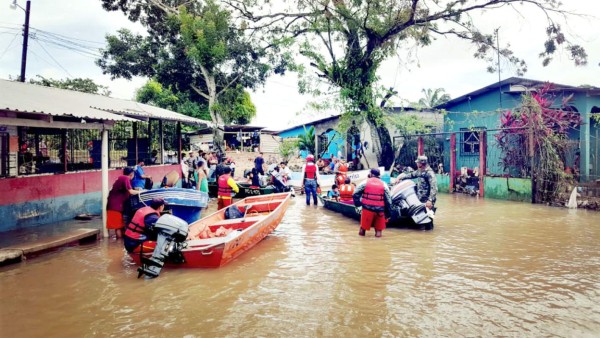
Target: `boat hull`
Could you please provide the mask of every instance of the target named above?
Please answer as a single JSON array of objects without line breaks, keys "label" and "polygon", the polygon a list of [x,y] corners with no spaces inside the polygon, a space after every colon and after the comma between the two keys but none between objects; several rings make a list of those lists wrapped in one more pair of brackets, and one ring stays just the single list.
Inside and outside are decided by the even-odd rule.
[{"label": "boat hull", "polygon": [[[346,173],[347,177],[350,178],[352,183],[358,185],[363,182],[367,179],[371,169],[366,170],[350,171]],[[335,177],[334,173],[329,175],[319,175],[319,179],[321,191],[325,192],[331,190],[332,185],[335,184]],[[301,188],[302,186],[302,181],[300,173],[294,172],[292,175],[292,179],[288,181],[288,185],[292,186],[295,190],[303,192]],[[379,167],[380,172],[382,173],[385,171],[384,167]]]},{"label": "boat hull", "polygon": [[[186,247],[181,252],[182,261],[178,263],[167,262],[166,266],[182,268],[217,268],[225,265],[249,250],[276,229],[285,214],[290,201],[291,193],[281,193],[265,196],[249,197],[232,204],[243,210],[248,206],[245,217],[238,219],[224,219],[224,209],[216,212],[190,225],[190,229]],[[203,239],[194,238],[206,225],[213,229],[224,227],[235,230],[227,236]],[[138,265],[140,263],[140,253],[134,253],[130,255]],[[143,256],[150,257],[152,253],[149,249]]]},{"label": "boat hull", "polygon": [[[360,221],[361,217],[361,210],[352,204],[347,204],[342,202],[338,202],[322,198],[322,202],[326,208],[330,210],[341,214],[347,217]],[[409,217],[402,217],[398,218],[390,219],[386,222],[386,227],[409,228],[418,228],[419,226]]]}]

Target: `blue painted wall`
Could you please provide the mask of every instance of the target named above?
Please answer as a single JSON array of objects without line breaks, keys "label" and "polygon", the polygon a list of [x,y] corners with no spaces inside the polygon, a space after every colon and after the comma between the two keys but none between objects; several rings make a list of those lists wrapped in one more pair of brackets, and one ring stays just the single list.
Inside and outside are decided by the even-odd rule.
[{"label": "blue painted wall", "polygon": [[322,156],[323,158],[328,159],[331,157],[331,154],[334,154],[334,156],[338,157],[338,151],[341,151],[341,154],[344,158],[346,155],[344,150],[343,152],[343,149],[345,142],[341,135],[341,134],[334,130],[330,130],[330,131],[326,133],[328,140],[333,140],[329,145],[329,146],[326,153]]},{"label": "blue painted wall", "polygon": [[[464,128],[471,128],[484,127],[488,129],[496,129],[500,127],[501,110],[512,109],[520,105],[522,95],[506,93],[501,94],[498,88],[493,90],[472,96],[461,102],[449,104],[445,108],[448,112],[444,122],[444,131],[449,132],[456,132]],[[506,173],[500,164],[502,155],[495,142],[494,132],[488,132],[488,148],[487,165],[489,173],[499,175]],[[582,93],[575,93],[569,105],[574,106],[585,118],[584,112],[589,112],[592,106],[600,106],[600,97],[596,96],[589,97]],[[471,168],[479,166],[479,156],[467,155],[461,153],[460,149],[457,149],[457,170],[464,166]],[[593,122],[590,129],[591,141],[591,158],[592,168],[599,168],[593,165],[595,157],[595,134],[597,125]],[[573,94],[567,91],[556,93],[554,106],[560,106],[563,98]],[[568,136],[571,140],[579,141],[581,133],[579,129],[570,131]],[[444,165],[449,169],[449,152],[445,152]],[[457,148],[461,146],[462,135],[457,134]],[[502,87],[502,92],[508,91],[510,86],[506,85]],[[449,137],[445,142],[445,148],[449,150]]]}]

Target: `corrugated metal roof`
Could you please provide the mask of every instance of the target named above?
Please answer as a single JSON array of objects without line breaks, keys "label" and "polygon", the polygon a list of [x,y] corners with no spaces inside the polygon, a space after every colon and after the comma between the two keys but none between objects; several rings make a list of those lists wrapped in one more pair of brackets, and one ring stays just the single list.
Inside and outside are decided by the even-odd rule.
[{"label": "corrugated metal roof", "polygon": [[128,100],[113,98],[105,96],[55,88],[0,79],[0,109],[22,112],[41,113],[56,116],[72,116],[77,118],[116,121],[137,121],[127,116],[160,119],[195,124],[214,125],[209,121],[201,120],[164,109]]}]

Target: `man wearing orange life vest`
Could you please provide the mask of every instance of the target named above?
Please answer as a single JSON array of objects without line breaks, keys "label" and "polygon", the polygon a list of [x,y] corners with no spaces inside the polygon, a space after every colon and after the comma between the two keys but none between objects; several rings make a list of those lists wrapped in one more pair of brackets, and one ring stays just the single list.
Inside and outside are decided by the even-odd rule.
[{"label": "man wearing orange life vest", "polygon": [[312,194],[314,204],[316,207],[317,203],[317,189],[319,177],[318,173],[318,169],[314,161],[314,156],[309,154],[306,158],[307,163],[303,167],[302,171],[303,185],[304,190],[305,188],[306,200],[306,204],[310,206],[310,198]]},{"label": "man wearing orange life vest", "polygon": [[346,178],[343,184],[339,187],[340,197],[340,202],[348,204],[353,204],[353,196],[355,189],[355,185],[350,183],[351,182],[350,178]]},{"label": "man wearing orange life vest", "polygon": [[389,189],[385,183],[380,178],[380,173],[378,169],[373,168],[370,172],[369,177],[366,182],[359,185],[355,190],[353,197],[355,206],[362,207],[361,218],[361,226],[359,232],[359,236],[365,236],[366,232],[370,230],[372,225],[375,229],[375,237],[381,237],[383,229],[385,229],[386,219],[390,215],[391,199]]},{"label": "man wearing orange life vest", "polygon": [[165,201],[160,198],[156,198],[151,201],[150,206],[146,206],[136,211],[130,223],[126,226],[126,230],[124,236],[124,244],[125,248],[128,252],[132,252],[146,241],[152,240],[156,240],[156,234],[154,230],[154,226],[165,206]]},{"label": "man wearing orange life vest", "polygon": [[223,174],[219,176],[217,181],[218,189],[218,210],[222,209],[232,204],[232,198],[234,194],[239,192],[239,188],[234,180],[231,176],[231,168],[227,166],[223,170]]},{"label": "man wearing orange life vest", "polygon": [[341,161],[340,162],[336,171],[335,183],[340,187],[344,184],[347,177],[348,168],[346,164]]}]

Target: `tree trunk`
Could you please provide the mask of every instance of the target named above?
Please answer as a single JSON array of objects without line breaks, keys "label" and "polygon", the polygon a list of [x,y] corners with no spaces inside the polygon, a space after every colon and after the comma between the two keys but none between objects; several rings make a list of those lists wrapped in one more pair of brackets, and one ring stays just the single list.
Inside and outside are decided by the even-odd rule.
[{"label": "tree trunk", "polygon": [[210,74],[202,65],[200,67],[205,79],[208,91],[208,97],[209,111],[211,118],[213,122],[216,126],[213,130],[213,149],[217,154],[220,163],[225,154],[224,147],[224,121],[221,115],[217,113],[214,109],[215,104],[217,103],[218,97],[216,84],[215,77]]},{"label": "tree trunk", "polygon": [[384,166],[386,169],[391,167],[394,161],[394,155],[392,143],[390,135],[388,130],[384,124],[378,122],[373,118],[372,114],[368,114],[366,120],[370,127],[371,133],[371,137],[373,144],[373,152],[376,154],[379,167],[380,166]]}]

